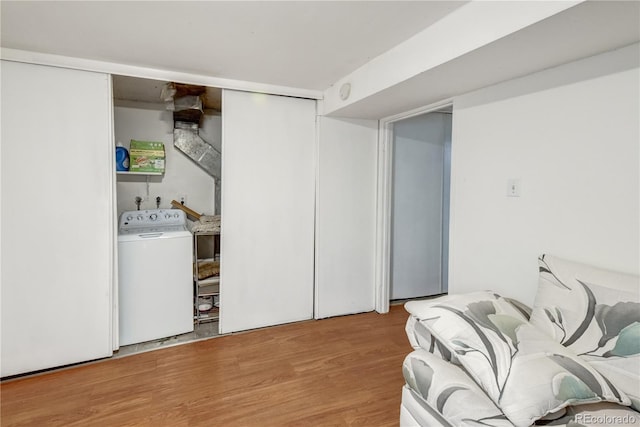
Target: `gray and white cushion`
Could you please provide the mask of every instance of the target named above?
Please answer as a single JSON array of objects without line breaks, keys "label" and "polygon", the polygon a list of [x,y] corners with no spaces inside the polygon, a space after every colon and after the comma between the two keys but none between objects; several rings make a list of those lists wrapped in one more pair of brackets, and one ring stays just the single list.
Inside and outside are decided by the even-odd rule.
[{"label": "gray and white cushion", "polygon": [[425,401],[430,408],[434,409],[449,423],[454,426],[479,426],[514,427],[502,412],[464,371],[461,367],[452,364],[431,353],[424,350],[416,350],[406,357],[403,364],[403,373],[406,383],[416,398]]},{"label": "gray and white cushion", "polygon": [[620,273],[566,260],[550,255],[542,255],[539,259],[539,283],[531,319],[531,323],[567,348],[572,350],[594,367],[610,381],[629,396],[635,409],[640,411],[640,276]]},{"label": "gray and white cushion", "polygon": [[414,350],[425,350],[451,363],[458,365],[460,364],[457,359],[456,354],[451,352],[443,343],[439,342],[421,321],[418,317],[411,315],[408,319],[405,328],[409,341]]},{"label": "gray and white cushion", "polygon": [[606,401],[629,405],[629,399],[595,370],[570,351],[531,325],[525,315],[509,301],[491,292],[477,292],[428,301],[410,302],[404,306],[432,333],[434,337],[456,354],[461,364],[467,372],[509,419],[515,426],[529,426],[539,419],[563,410],[566,406]]}]

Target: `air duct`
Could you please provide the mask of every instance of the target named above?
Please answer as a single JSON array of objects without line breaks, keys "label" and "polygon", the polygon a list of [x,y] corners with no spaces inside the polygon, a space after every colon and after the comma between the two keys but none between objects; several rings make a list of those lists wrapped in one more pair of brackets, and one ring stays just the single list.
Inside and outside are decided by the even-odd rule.
[{"label": "air duct", "polygon": [[170,83],[163,89],[162,95],[167,104],[167,109],[173,110],[174,127],[173,131],[174,139],[174,146],[192,160],[197,165],[215,179],[215,214],[220,214],[221,176],[221,152],[199,136],[200,121],[204,111],[202,99],[206,90],[204,86],[198,86]]}]

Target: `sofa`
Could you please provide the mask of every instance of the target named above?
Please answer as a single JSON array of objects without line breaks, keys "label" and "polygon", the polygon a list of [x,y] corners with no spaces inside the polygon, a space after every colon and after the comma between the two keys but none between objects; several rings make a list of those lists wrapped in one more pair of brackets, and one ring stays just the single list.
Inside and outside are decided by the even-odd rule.
[{"label": "sofa", "polygon": [[400,426],[529,426],[534,425],[573,426],[623,426],[640,424],[640,276],[614,272],[548,255],[539,256],[539,276],[537,292],[532,309],[516,300],[488,291],[438,297],[433,299],[409,301],[404,305],[409,314],[406,326],[407,335],[414,350],[403,361],[404,386],[402,390]]}]

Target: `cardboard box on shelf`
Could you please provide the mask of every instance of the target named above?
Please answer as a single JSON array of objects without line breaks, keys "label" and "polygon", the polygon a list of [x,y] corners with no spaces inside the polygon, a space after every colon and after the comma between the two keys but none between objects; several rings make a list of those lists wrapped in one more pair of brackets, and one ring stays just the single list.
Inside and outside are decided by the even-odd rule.
[{"label": "cardboard box on shelf", "polygon": [[165,169],[165,156],[164,145],[162,142],[146,141],[131,140],[129,153],[130,159],[130,166],[129,170],[132,172],[157,172],[164,173]]}]

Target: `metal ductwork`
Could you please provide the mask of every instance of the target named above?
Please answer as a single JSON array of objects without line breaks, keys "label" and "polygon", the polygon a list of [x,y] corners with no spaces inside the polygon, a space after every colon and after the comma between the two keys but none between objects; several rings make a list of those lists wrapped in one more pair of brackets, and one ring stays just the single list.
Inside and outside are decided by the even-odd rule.
[{"label": "metal ductwork", "polygon": [[197,124],[178,121],[174,122],[174,146],[190,158],[211,176],[218,180],[221,180],[221,153],[214,147],[199,136],[199,129]]},{"label": "metal ductwork", "polygon": [[171,101],[171,109],[173,109],[174,128],[173,132],[174,138],[174,146],[215,179],[215,214],[220,214],[221,178],[221,152],[199,136],[199,125],[203,112],[203,104],[201,98],[207,89],[201,86],[183,85],[171,83],[163,91],[164,101]]}]

